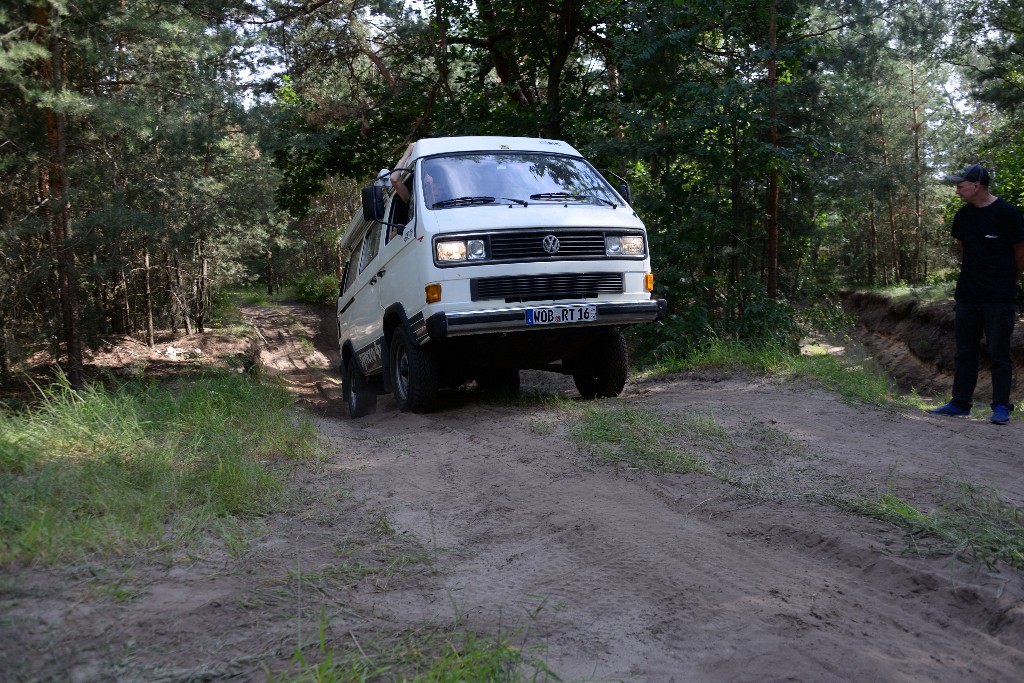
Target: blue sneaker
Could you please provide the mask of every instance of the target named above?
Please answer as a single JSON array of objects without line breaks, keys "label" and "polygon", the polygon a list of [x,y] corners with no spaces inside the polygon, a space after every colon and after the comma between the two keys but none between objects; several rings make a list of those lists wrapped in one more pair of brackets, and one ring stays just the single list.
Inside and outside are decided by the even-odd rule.
[{"label": "blue sneaker", "polygon": [[991,418],[991,422],[995,424],[1007,424],[1010,420],[1010,413],[1008,405],[996,404],[993,408],[993,412]]},{"label": "blue sneaker", "polygon": [[960,407],[951,402],[949,402],[939,407],[928,410],[927,412],[933,414],[951,416],[969,416],[971,411]]}]

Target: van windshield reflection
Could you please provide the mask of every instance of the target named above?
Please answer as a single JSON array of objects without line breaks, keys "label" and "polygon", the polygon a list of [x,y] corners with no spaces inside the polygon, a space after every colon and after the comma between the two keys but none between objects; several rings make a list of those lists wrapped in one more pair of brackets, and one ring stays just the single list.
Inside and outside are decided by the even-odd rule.
[{"label": "van windshield reflection", "polygon": [[425,205],[431,209],[444,209],[468,206],[544,203],[581,203],[602,204],[615,207],[623,202],[602,176],[591,166],[581,159],[567,156],[533,153],[475,153],[433,157],[422,161],[420,179]]}]

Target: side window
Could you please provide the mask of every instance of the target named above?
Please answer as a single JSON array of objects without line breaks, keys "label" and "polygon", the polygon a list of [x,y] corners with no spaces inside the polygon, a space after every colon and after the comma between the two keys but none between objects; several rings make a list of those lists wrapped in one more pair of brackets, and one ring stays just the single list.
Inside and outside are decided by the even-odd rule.
[{"label": "side window", "polygon": [[363,242],[362,251],[362,257],[360,263],[359,270],[360,274],[366,267],[370,263],[374,260],[380,248],[380,244],[382,227],[382,223],[375,223],[368,232]]},{"label": "side window", "polygon": [[358,248],[352,251],[345,264],[343,272],[341,287],[342,293],[346,292],[350,287],[353,281],[355,280],[356,270],[355,266],[360,252]]}]

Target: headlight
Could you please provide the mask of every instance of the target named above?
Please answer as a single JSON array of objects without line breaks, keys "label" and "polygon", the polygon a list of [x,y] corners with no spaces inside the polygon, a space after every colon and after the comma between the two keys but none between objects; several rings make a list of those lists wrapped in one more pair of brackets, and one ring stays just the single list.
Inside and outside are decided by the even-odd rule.
[{"label": "headlight", "polygon": [[466,260],[467,248],[465,241],[440,241],[436,243],[436,257],[439,262],[445,262],[462,261]]},{"label": "headlight", "polygon": [[437,242],[435,248],[437,261],[442,263],[451,262],[481,260],[486,259],[486,249],[484,240],[470,239],[472,240],[449,240]]},{"label": "headlight", "polygon": [[641,236],[606,236],[606,254],[609,256],[642,256],[645,254],[644,241]]}]

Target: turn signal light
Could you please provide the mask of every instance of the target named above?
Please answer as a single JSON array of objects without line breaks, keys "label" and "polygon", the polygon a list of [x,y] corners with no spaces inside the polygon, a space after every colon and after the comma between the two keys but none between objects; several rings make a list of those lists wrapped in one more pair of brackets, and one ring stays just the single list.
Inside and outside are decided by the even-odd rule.
[{"label": "turn signal light", "polygon": [[652,273],[647,273],[644,278],[645,282],[645,290],[649,292],[653,292],[654,286],[654,277]]},{"label": "turn signal light", "polygon": [[433,283],[425,286],[425,300],[427,304],[437,303],[437,302],[441,301],[442,292],[441,291],[441,285],[438,283]]}]

